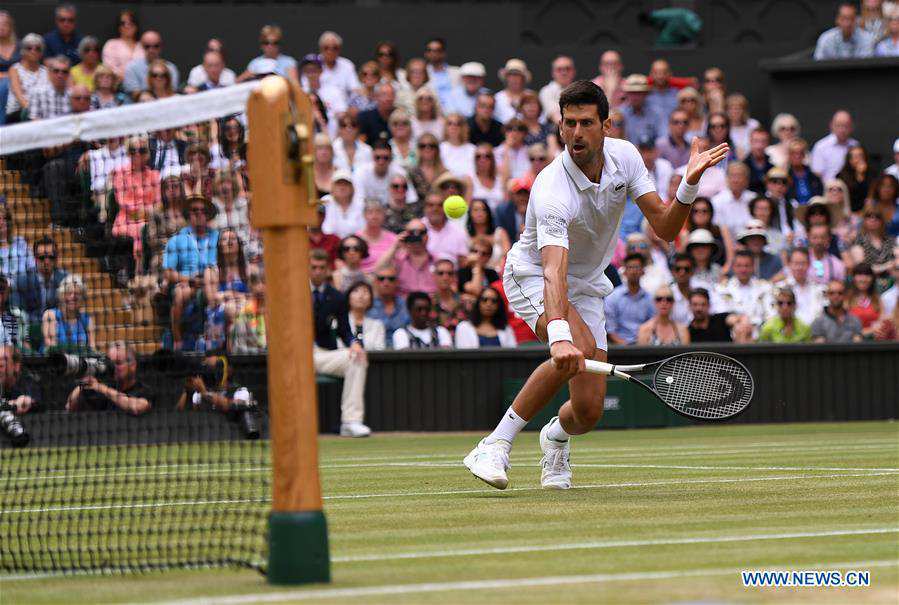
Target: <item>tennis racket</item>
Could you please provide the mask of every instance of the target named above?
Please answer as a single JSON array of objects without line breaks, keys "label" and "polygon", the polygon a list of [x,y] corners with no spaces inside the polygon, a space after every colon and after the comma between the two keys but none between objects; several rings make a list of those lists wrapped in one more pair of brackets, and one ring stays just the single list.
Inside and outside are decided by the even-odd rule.
[{"label": "tennis racket", "polygon": [[[738,415],[748,407],[754,394],[754,380],[744,365],[731,357],[711,352],[686,352],[654,363],[635,365],[617,365],[586,359],[586,371],[594,374],[611,375],[638,385],[648,391],[677,413],[690,418],[704,420],[724,420]],[[653,372],[652,381],[648,384],[636,378],[632,374]]]}]

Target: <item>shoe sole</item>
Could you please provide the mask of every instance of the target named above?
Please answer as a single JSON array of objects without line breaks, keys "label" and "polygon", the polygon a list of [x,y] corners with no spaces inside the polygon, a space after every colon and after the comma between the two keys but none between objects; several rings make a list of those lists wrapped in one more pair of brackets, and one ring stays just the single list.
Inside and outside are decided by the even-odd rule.
[{"label": "shoe sole", "polygon": [[472,461],[470,460],[471,454],[463,459],[463,463],[473,476],[494,488],[501,490],[505,490],[508,485],[508,479],[498,478],[488,479],[477,474],[472,467],[473,465]]}]

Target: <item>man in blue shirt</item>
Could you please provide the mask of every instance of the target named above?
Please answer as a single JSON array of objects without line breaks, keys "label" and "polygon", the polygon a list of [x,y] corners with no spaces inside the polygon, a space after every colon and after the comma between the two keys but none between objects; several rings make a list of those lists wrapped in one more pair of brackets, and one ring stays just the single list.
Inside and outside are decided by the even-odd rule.
[{"label": "man in blue shirt", "polygon": [[462,65],[459,72],[462,80],[462,85],[453,87],[449,95],[449,105],[444,108],[445,114],[458,113],[466,118],[471,118],[474,114],[478,95],[489,92],[484,86],[486,71],[482,63],[476,62],[469,62]]},{"label": "man in blue shirt", "polygon": [[677,96],[677,90],[670,86],[670,82],[671,72],[669,64],[665,59],[658,59],[652,63],[649,74],[652,81],[652,90],[648,93],[645,104],[648,108],[656,113],[660,119],[668,120],[669,116],[678,107]]},{"label": "man in blue shirt", "polygon": [[873,54],[875,39],[870,33],[858,27],[857,22],[858,10],[853,2],[841,2],[838,6],[835,22],[836,26],[822,33],[818,39],[814,53],[814,60],[826,60],[860,58],[871,57]]},{"label": "man in blue shirt", "polygon": [[640,280],[644,274],[645,259],[638,253],[632,253],[624,258],[624,269],[625,283],[614,290],[605,300],[606,326],[609,342],[615,344],[632,344],[636,342],[639,327],[655,315],[655,309],[652,296],[640,287]]},{"label": "man in blue shirt", "polygon": [[459,68],[448,65],[446,61],[446,41],[441,38],[432,38],[426,43],[425,52],[425,57],[427,61],[427,70],[429,78],[429,86],[434,89],[442,106],[447,107],[450,103],[450,93],[453,87],[459,85]]},{"label": "man in blue shirt", "polygon": [[633,74],[628,76],[623,85],[623,89],[627,97],[627,101],[619,109],[625,121],[625,131],[627,139],[636,145],[639,140],[648,138],[654,140],[667,134],[667,120],[661,120],[657,113],[646,103],[649,87],[646,76],[639,74]]},{"label": "man in blue shirt", "polygon": [[397,270],[392,266],[386,266],[376,271],[374,286],[375,296],[372,307],[367,314],[370,318],[379,320],[384,324],[386,335],[386,344],[388,348],[393,348],[392,336],[395,331],[409,324],[410,319],[405,300],[397,294],[398,280]]},{"label": "man in blue shirt", "polygon": [[44,57],[52,57],[63,55],[70,59],[72,67],[81,61],[78,50],[82,37],[76,30],[76,8],[70,4],[64,4],[57,7],[55,13],[55,28],[44,35],[45,49]]},{"label": "man in blue shirt", "polygon": [[[150,63],[161,58],[162,44],[162,37],[157,31],[147,30],[141,37],[140,42],[144,50],[144,57],[134,59],[126,66],[123,84],[124,90],[135,98],[148,87],[147,77]],[[179,85],[179,72],[176,66],[169,61],[163,59],[171,76],[171,82],[173,89],[177,90]]]},{"label": "man in blue shirt", "polygon": [[164,252],[163,265],[166,280],[170,286],[172,297],[171,317],[174,348],[179,351],[182,347],[183,333],[182,317],[186,308],[203,290],[203,273],[207,267],[216,266],[217,260],[218,230],[208,228],[208,224],[216,215],[216,206],[203,195],[191,195],[185,203],[185,217],[189,224],[168,241]]}]

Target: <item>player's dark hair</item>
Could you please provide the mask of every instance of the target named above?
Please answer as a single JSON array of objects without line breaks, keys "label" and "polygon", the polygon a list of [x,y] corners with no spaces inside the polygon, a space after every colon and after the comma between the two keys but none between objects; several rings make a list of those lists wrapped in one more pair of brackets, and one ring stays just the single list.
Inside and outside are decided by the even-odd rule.
[{"label": "player's dark hair", "polygon": [[469,318],[472,325],[477,328],[483,320],[483,317],[480,310],[480,301],[484,293],[491,292],[498,298],[498,303],[496,306],[496,312],[489,322],[497,329],[502,331],[507,325],[508,321],[505,306],[503,299],[498,290],[488,285],[480,294],[476,303],[472,307]]},{"label": "player's dark hair", "polygon": [[646,265],[646,260],[641,254],[634,252],[636,253],[631,253],[626,256],[623,260],[623,265],[632,260],[639,260],[639,261],[644,269]]},{"label": "player's dark hair", "polygon": [[694,288],[689,291],[688,299],[692,299],[692,297],[697,296],[703,297],[707,302],[710,301],[710,296],[708,290],[704,288]]},{"label": "player's dark hair", "polygon": [[564,118],[564,110],[567,105],[595,105],[601,121],[608,119],[609,113],[609,102],[603,90],[590,80],[577,80],[569,85],[561,92],[559,100],[560,113]]},{"label": "player's dark hair", "polygon": [[372,150],[385,150],[392,151],[390,145],[386,139],[381,139],[379,138],[371,143]]}]

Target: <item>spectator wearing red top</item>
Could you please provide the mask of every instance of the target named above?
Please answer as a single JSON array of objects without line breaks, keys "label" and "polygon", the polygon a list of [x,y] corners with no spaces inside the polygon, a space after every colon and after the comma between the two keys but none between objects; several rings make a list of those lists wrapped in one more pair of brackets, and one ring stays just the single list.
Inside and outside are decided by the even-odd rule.
[{"label": "spectator wearing red top", "polygon": [[119,209],[111,231],[114,236],[134,238],[133,251],[136,259],[140,259],[141,243],[140,233],[153,210],[162,210],[161,199],[160,174],[148,166],[149,150],[147,141],[136,137],[128,140],[127,149],[130,161],[121,167],[113,170],[110,177]]},{"label": "spectator wearing red top", "polygon": [[322,225],[324,222],[326,209],[324,205],[320,204],[317,207],[317,223],[313,226],[309,226],[307,230],[309,238],[309,243],[310,249],[320,249],[325,251],[328,255],[330,270],[334,269],[335,262],[340,244],[340,238],[332,234],[327,234],[322,231]]},{"label": "spectator wearing red top", "polygon": [[875,276],[871,266],[866,263],[860,263],[852,270],[852,281],[847,296],[847,308],[848,312],[858,318],[862,325],[862,335],[866,337],[872,337],[876,329],[876,323],[881,314],[881,302],[875,284]]},{"label": "spectator wearing red top", "polygon": [[381,258],[375,268],[375,272],[386,267],[394,267],[397,273],[398,285],[398,292],[402,297],[416,291],[424,292],[430,295],[437,290],[433,272],[434,257],[428,252],[428,230],[423,221],[419,219],[413,219],[407,224],[406,228]]}]

